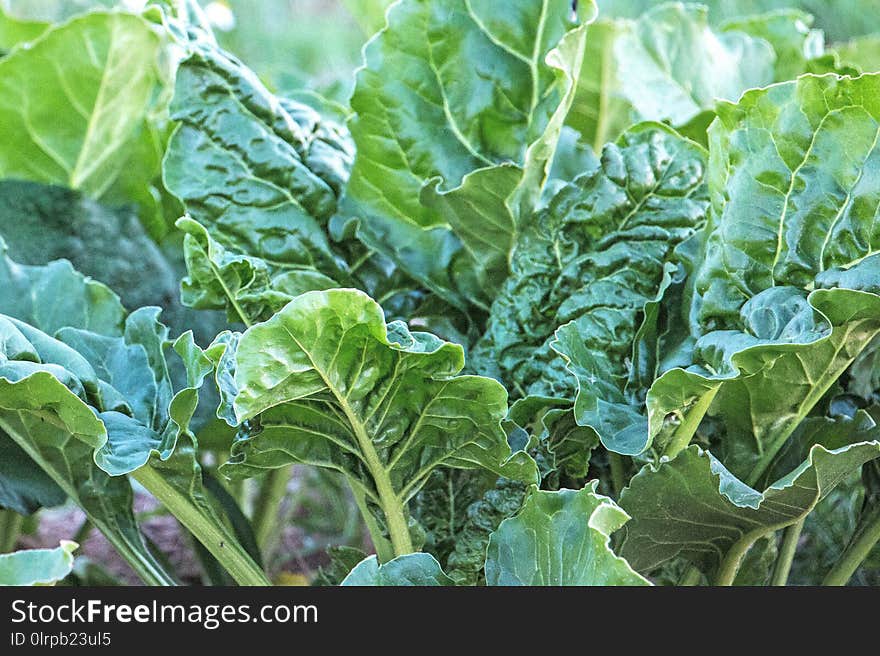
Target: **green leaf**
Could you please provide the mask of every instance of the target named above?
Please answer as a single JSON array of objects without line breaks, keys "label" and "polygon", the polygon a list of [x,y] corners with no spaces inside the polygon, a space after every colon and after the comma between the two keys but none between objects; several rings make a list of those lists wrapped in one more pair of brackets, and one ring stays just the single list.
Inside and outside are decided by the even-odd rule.
[{"label": "green leaf", "polygon": [[351,157],[344,142],[320,123],[317,113],[303,105],[285,104],[267,90],[251,71],[214,46],[197,47],[179,67],[170,116],[180,124],[170,140],[163,165],[165,186],[184,203],[189,215],[204,226],[214,239],[225,248],[281,266],[317,269],[333,277],[344,275],[328,241],[325,227],[336,208],[336,197],[347,175],[347,160]]},{"label": "green leaf", "polygon": [[116,295],[103,284],[93,281],[74,270],[70,263],[64,260],[58,260],[42,266],[32,266],[15,263],[6,254],[6,244],[0,236],[0,313],[15,316],[49,333],[65,326],[81,328],[104,335],[117,335],[121,334],[126,311]]},{"label": "green leaf", "polygon": [[[584,59],[577,82],[577,87],[571,108],[566,118],[566,124],[577,130],[596,153],[600,153],[605,144],[616,139],[630,125],[634,123],[633,108],[620,91],[620,82],[615,51],[615,43],[621,32],[628,28],[624,22],[608,20],[601,18],[587,28],[587,34]],[[642,91],[648,94],[649,88]]]},{"label": "green leaf", "polygon": [[714,456],[694,445],[679,453],[673,460],[645,466],[632,480],[621,496],[620,505],[632,518],[626,527],[626,536],[621,553],[638,571],[647,572],[677,556],[684,557],[708,575],[736,564],[755,541],[802,519],[838,484],[864,463],[880,456],[880,441],[864,441],[829,450],[819,443],[811,448],[806,459],[796,468],[760,493],[733,476]]},{"label": "green leaf", "polygon": [[648,581],[634,571],[624,559],[614,554],[610,546],[610,535],[627,521],[628,516],[607,497],[595,493],[599,481],[595,481],[581,490],[535,491],[528,497],[522,510],[514,517],[505,520],[490,537],[486,562],[486,578],[489,585],[511,586],[516,585],[624,585],[628,586],[649,585]]},{"label": "green leaf", "polygon": [[521,509],[528,487],[525,483],[502,478],[497,481],[495,486],[469,505],[461,527],[455,536],[454,550],[449,555],[446,562],[446,571],[457,585],[477,585],[485,582],[484,568],[488,543],[491,535],[498,527],[502,521],[510,517]]},{"label": "green leaf", "polygon": [[185,205],[188,216],[177,222],[185,233],[184,250],[189,275],[182,283],[182,301],[198,309],[225,309],[230,320],[249,326],[269,317],[300,293],[345,285],[358,287],[387,301],[392,310],[398,302],[405,307],[413,294],[412,285],[383,258],[377,256],[353,238],[353,229],[342,220],[331,222],[353,161],[353,145],[346,130],[307,105],[271,94],[251,70],[211,43],[199,42],[179,68],[171,114],[180,124],[170,140],[163,165],[165,184]]},{"label": "green leaf", "polygon": [[727,467],[753,485],[796,427],[880,330],[880,261],[875,255],[873,227],[878,205],[874,182],[880,172],[880,102],[880,75],[856,77],[804,76],[796,81],[746,93],[738,104],[721,103],[711,131],[710,179],[712,207],[705,245],[693,277],[693,302],[684,311],[694,341],[690,368],[673,368],[657,379],[647,397],[651,438],[670,426],[689,425],[694,429],[704,414],[720,419],[726,430],[725,444],[738,455],[724,460]]},{"label": "green leaf", "polygon": [[346,214],[360,220],[358,234],[368,245],[392,259],[409,274],[451,302],[464,306],[469,300],[485,307],[503,277],[507,258],[517,230],[538,200],[573,93],[583,55],[585,25],[595,16],[593,1],[578,3],[575,16],[568,0],[519,1],[506,4],[503,12],[486,0],[468,2],[405,0],[389,9],[387,26],[367,44],[351,103],[356,115],[350,125],[358,151],[347,192]]},{"label": "green leaf", "polygon": [[105,390],[86,360],[72,349],[25,324],[0,316],[0,430],[15,441],[89,517],[93,523],[145,581],[154,584],[169,584],[172,580],[153,557],[143,540],[131,511],[132,495],[131,487],[126,478],[110,476],[96,465],[96,451],[104,450],[108,442],[107,429],[85,399],[100,399]]},{"label": "green leaf", "polygon": [[7,554],[0,554],[0,586],[23,586],[52,585],[64,578],[72,571],[74,561],[73,552],[80,546],[74,542],[62,540],[59,547],[54,549],[43,549],[25,550]]},{"label": "green leaf", "polygon": [[138,16],[123,13],[92,12],[50,29],[27,48],[18,48],[0,62],[0,120],[8,133],[0,153],[0,177],[11,177],[62,185],[83,191],[95,199],[118,196],[120,188],[140,188],[144,197],[150,196],[149,188],[158,172],[155,168],[144,176],[141,167],[128,165],[131,151],[142,140],[145,121],[152,111],[163,73],[159,69],[160,38],[150,23]]},{"label": "green leaf", "polygon": [[437,467],[485,468],[507,477],[530,481],[536,480],[535,464],[524,452],[512,454],[500,424],[507,411],[507,393],[497,382],[482,377],[457,375],[463,365],[463,349],[426,333],[412,333],[399,321],[386,325],[381,308],[365,294],[352,290],[334,290],[302,294],[267,322],[252,327],[241,336],[235,352],[235,423],[245,423],[246,429],[233,446],[231,460],[221,468],[226,475],[240,479],[295,462],[322,466],[345,474],[355,491],[380,510],[398,549],[410,548],[405,506]]},{"label": "green leaf", "polygon": [[367,557],[356,566],[342,582],[341,586],[449,586],[454,585],[453,581],[444,574],[438,562],[430,554],[422,553],[415,553],[401,556],[380,565],[375,555]]}]

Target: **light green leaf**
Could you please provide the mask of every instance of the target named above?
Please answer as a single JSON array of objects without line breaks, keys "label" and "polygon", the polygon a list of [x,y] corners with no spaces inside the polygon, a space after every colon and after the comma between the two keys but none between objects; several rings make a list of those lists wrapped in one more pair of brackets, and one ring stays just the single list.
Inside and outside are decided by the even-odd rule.
[{"label": "light green leaf", "polygon": [[706,243],[693,278],[693,301],[685,312],[694,341],[691,367],[670,370],[656,381],[647,397],[651,437],[657,437],[666,424],[688,426],[687,440],[705,413],[720,419],[726,430],[725,442],[737,458],[725,458],[726,467],[753,485],[803,418],[880,330],[880,260],[876,255],[875,223],[880,200],[875,189],[880,170],[880,75],[866,75],[855,79],[828,75],[800,77],[797,81],[747,92],[738,105],[721,103],[711,131],[710,186],[712,209]]},{"label": "light green leaf", "polygon": [[0,554],[0,586],[21,586],[52,585],[64,578],[72,571],[74,561],[73,552],[80,546],[74,542],[62,540],[59,547],[54,549],[43,549],[25,550],[7,554]]},{"label": "light green leaf", "polygon": [[142,137],[144,122],[152,109],[161,75],[158,64],[160,38],[149,23],[136,15],[94,11],[49,30],[27,48],[18,48],[0,62],[0,121],[6,128],[6,136],[0,154],[0,177],[15,177],[39,182],[59,184],[82,191],[96,199],[112,196],[119,186],[147,188],[159,171],[153,169],[144,179],[132,180],[128,177],[140,169],[126,165],[131,151]]},{"label": "light green leaf", "polygon": [[342,586],[448,586],[454,585],[453,581],[444,574],[439,564],[434,557],[426,553],[416,553],[400,556],[380,565],[375,555],[367,557],[356,566],[341,583]]},{"label": "light green leaf", "polygon": [[614,554],[610,546],[610,535],[627,521],[628,516],[609,498],[596,494],[597,480],[581,490],[535,491],[527,498],[523,508],[517,515],[504,521],[490,537],[486,565],[486,578],[489,585],[513,586],[560,585],[624,585],[628,586],[649,585],[648,581],[634,571],[624,559]]},{"label": "light green leaf", "polygon": [[450,1],[403,0],[389,9],[387,26],[365,46],[365,65],[359,72],[351,104],[356,116],[350,124],[358,152],[347,192],[346,214],[360,219],[359,236],[425,285],[459,306],[471,301],[484,305],[501,280],[516,230],[537,203],[572,96],[583,54],[585,25],[594,18],[593,2],[579,2],[574,16],[571,2],[558,0],[507,2],[502,13],[488,0]]},{"label": "light green leaf", "polygon": [[880,34],[872,34],[855,39],[843,44],[838,45],[836,49],[842,61],[847,64],[855,66],[864,72],[880,72]]},{"label": "light green leaf", "polygon": [[231,460],[221,468],[226,475],[241,479],[297,461],[343,472],[356,491],[381,510],[397,548],[410,547],[405,508],[436,467],[485,468],[511,478],[535,481],[535,463],[521,451],[512,455],[500,423],[507,411],[507,394],[501,385],[491,379],[457,375],[463,366],[463,349],[426,333],[412,333],[399,321],[386,325],[381,308],[365,294],[352,290],[334,290],[302,294],[267,322],[252,327],[241,336],[235,352],[235,423],[245,423],[245,429],[233,447]]}]

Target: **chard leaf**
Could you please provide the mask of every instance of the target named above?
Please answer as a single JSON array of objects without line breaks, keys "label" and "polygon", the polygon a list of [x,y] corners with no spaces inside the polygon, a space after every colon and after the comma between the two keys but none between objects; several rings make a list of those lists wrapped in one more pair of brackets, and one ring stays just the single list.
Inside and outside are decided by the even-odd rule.
[{"label": "chard leaf", "polygon": [[93,523],[145,581],[154,584],[174,583],[151,554],[140,533],[131,510],[132,492],[127,478],[110,476],[95,463],[96,451],[104,449],[108,441],[107,430],[87,400],[97,403],[103,392],[97,376],[82,356],[63,344],[24,324],[0,315],[0,428],[84,511]]},{"label": "chard leaf", "polygon": [[513,257],[512,274],[493,304],[485,335],[474,351],[474,368],[496,374],[518,395],[573,396],[575,382],[553,349],[572,355],[562,346],[563,334],[554,338],[554,332],[561,324],[572,323],[565,331],[582,332],[580,339],[597,359],[590,372],[594,377],[610,370],[615,378],[625,377],[625,363],[643,306],[655,297],[677,244],[691,235],[704,220],[708,199],[704,182],[705,152],[698,146],[659,124],[640,124],[603,150],[600,166],[565,186],[522,234]]},{"label": "chard leaf", "polygon": [[10,51],[14,47],[24,42],[32,41],[37,38],[49,28],[50,24],[45,21],[15,17],[9,14],[4,8],[0,6],[0,54]]},{"label": "chard leaf", "polygon": [[0,586],[21,586],[52,585],[63,579],[72,571],[74,562],[73,552],[79,547],[78,543],[62,540],[58,548],[25,550],[0,555]]},{"label": "chard leaf", "polygon": [[588,28],[586,54],[578,82],[578,90],[566,122],[579,131],[598,153],[606,142],[613,140],[628,126],[637,121],[667,122],[700,143],[705,143],[706,129],[714,117],[716,99],[736,100],[748,89],[794,78],[803,73],[853,72],[851,68],[841,66],[835,54],[826,51],[822,31],[810,29],[812,16],[793,10],[746,16],[717,27],[709,25],[706,7],[698,4],[663,3],[649,7],[635,20],[603,18]]},{"label": "chard leaf", "polygon": [[143,167],[143,142],[152,138],[146,121],[153,111],[164,74],[159,65],[161,39],[148,21],[136,15],[101,11],[88,13],[48,30],[27,48],[16,48],[0,62],[0,121],[6,128],[5,144],[0,151],[0,176],[57,184],[81,191],[96,199],[129,201],[133,194],[149,206],[143,208],[145,224],[159,231],[148,216],[156,211],[152,185],[158,173],[158,159],[152,167]]},{"label": "chard leaf", "polygon": [[403,0],[389,9],[386,27],[367,44],[351,104],[356,115],[350,125],[358,151],[347,192],[346,215],[359,219],[359,236],[371,247],[389,257],[416,279],[451,302],[463,306],[470,301],[485,306],[502,279],[517,230],[538,200],[573,93],[583,55],[584,27],[595,15],[593,1],[577,3],[576,13],[568,0],[519,1],[508,3],[502,13],[488,0],[452,1]]},{"label": "chard leaf", "polygon": [[342,139],[320,123],[316,113],[304,106],[287,106],[264,87],[252,72],[224,52],[210,45],[197,46],[179,68],[174,96],[170,109],[171,117],[180,124],[170,139],[162,168],[166,187],[183,202],[189,215],[204,226],[212,237],[223,247],[281,267],[315,269],[343,281],[342,263],[330,247],[325,228],[336,207],[336,197],[345,179],[350,152]]},{"label": "chard leaf", "polygon": [[[46,277],[59,290],[71,289],[68,327],[57,313],[49,313],[46,322],[37,328],[15,318],[0,316],[4,338],[0,342],[0,385],[5,389],[0,405],[0,427],[82,508],[142,577],[157,584],[172,582],[146,549],[131,512],[131,487],[124,475],[131,474],[142,483],[225,565],[236,580],[253,583],[266,581],[214,510],[203,489],[195,438],[189,429],[204,377],[213,371],[213,362],[194,344],[191,332],[183,335],[174,345],[186,368],[187,385],[174,392],[165,357],[168,329],[158,321],[159,308],[142,308],[127,316],[111,290],[74,272],[67,262],[57,262],[41,267],[20,266],[6,259],[6,271],[15,284],[6,288],[2,303],[34,323],[41,317],[40,304],[17,303],[17,299],[34,299]],[[89,313],[106,318],[94,323]],[[53,330],[54,338],[42,330]],[[51,292],[44,300],[56,298]]]},{"label": "chard leaf", "polygon": [[381,308],[369,296],[354,290],[332,290],[302,294],[267,322],[252,327],[241,336],[234,354],[234,423],[248,427],[233,445],[231,459],[221,469],[229,477],[245,478],[295,462],[317,465],[343,473],[355,491],[380,510],[400,548],[410,547],[405,507],[437,467],[483,468],[511,478],[536,481],[535,463],[522,451],[512,455],[500,423],[507,411],[507,393],[496,381],[475,376],[457,375],[464,363],[462,348],[425,333],[411,333],[400,321],[386,325]]},{"label": "chard leaf", "polygon": [[356,566],[341,583],[342,586],[448,586],[454,585],[453,581],[444,574],[439,564],[434,557],[426,553],[414,553],[400,556],[380,565],[375,555],[367,557]]},{"label": "chard leaf", "polygon": [[755,541],[799,521],[812,511],[816,504],[850,474],[880,454],[880,441],[860,441],[830,450],[819,444],[811,448],[806,459],[796,468],[761,492],[751,488],[734,476],[711,454],[694,445],[679,453],[673,460],[645,466],[632,480],[621,496],[620,505],[632,518],[626,527],[626,536],[621,553],[638,570],[646,573],[663,563],[678,556],[684,557],[709,576],[717,571],[719,578],[736,566]]},{"label": "chard leaf", "polygon": [[182,300],[186,305],[200,309],[225,309],[230,320],[248,325],[267,319],[300,293],[345,285],[361,288],[385,302],[390,313],[407,313],[420,296],[388,260],[368,250],[353,237],[353,229],[343,220],[331,221],[337,209],[337,199],[346,184],[353,159],[353,145],[346,130],[307,105],[272,95],[249,69],[210,42],[193,43],[190,56],[180,64],[171,114],[180,124],[170,140],[163,165],[165,185],[184,203],[188,216],[177,222],[185,233],[184,252],[189,275],[182,283]]},{"label": "chard leaf", "polygon": [[[173,266],[148,234],[131,207],[111,208],[93,201],[80,192],[53,185],[11,180],[0,181],[0,234],[21,264],[40,265],[62,258],[69,260],[76,270],[102,282],[118,293],[125,306],[132,309],[149,305],[157,305],[165,308],[167,319],[173,324],[182,324],[184,310],[177,299],[178,278]],[[60,302],[59,297],[49,297],[53,305]]]},{"label": "chard leaf", "polygon": [[684,313],[691,318],[692,366],[668,370],[653,385],[647,397],[651,439],[670,426],[684,426],[684,440],[689,440],[704,414],[718,418],[726,428],[727,468],[753,485],[807,414],[880,330],[880,260],[875,254],[877,208],[880,202],[875,190],[880,168],[880,103],[880,75],[866,75],[855,79],[830,75],[801,77],[796,81],[746,93],[738,104],[721,103],[711,131],[710,186],[712,209],[705,246],[693,277],[693,300]]},{"label": "chard leaf", "polygon": [[599,481],[594,481],[582,490],[534,491],[528,496],[522,510],[515,516],[504,521],[490,537],[486,562],[486,577],[488,585],[582,585],[650,585],[648,581],[634,571],[624,559],[614,554],[610,546],[610,535],[627,521],[628,515],[609,499],[595,493]]},{"label": "chard leaf", "polygon": [[455,537],[454,550],[449,555],[446,562],[446,571],[457,585],[477,585],[485,582],[484,568],[487,548],[490,536],[498,527],[502,521],[508,518],[521,509],[528,486],[522,482],[502,478],[497,481],[495,486],[468,506],[463,524]]},{"label": "chard leaf", "polygon": [[672,125],[681,126],[696,118],[702,111],[712,109],[717,98],[736,100],[744,90],[773,82],[773,63],[776,57],[769,42],[738,32],[716,32],[709,27],[707,9],[703,6],[674,3],[653,8],[621,32],[614,45],[619,79],[625,81],[620,91],[633,107],[637,115],[647,120],[670,121]]}]

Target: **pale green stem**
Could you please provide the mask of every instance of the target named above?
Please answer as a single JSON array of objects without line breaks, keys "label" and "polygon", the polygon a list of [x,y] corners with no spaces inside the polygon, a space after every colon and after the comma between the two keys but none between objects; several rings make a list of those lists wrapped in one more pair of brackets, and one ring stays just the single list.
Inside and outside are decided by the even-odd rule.
[{"label": "pale green stem", "polygon": [[394,558],[394,548],[382,532],[373,514],[368,507],[364,493],[357,485],[353,484],[349,480],[349,484],[355,500],[371,538],[378,559],[382,564]]},{"label": "pale green stem", "polygon": [[267,586],[271,584],[263,572],[243,549],[216,522],[206,519],[200,510],[194,506],[192,502],[174,488],[154,469],[149,465],[145,465],[131,474],[137,480],[185,527],[198,539],[229,573],[240,586]]},{"label": "pale green stem", "polygon": [[880,504],[875,504],[860,520],[855,532],[843,554],[823,581],[823,585],[830,586],[845,586],[861,564],[880,540]]},{"label": "pale green stem", "polygon": [[257,542],[264,554],[268,553],[271,549],[275,540],[280,534],[283,527],[280,518],[280,509],[285,497],[293,466],[290,465],[270,470],[261,482],[258,495],[255,501],[251,522]]},{"label": "pale green stem", "polygon": [[773,531],[760,528],[745,534],[731,546],[721,563],[716,575],[715,586],[732,586],[734,582],[743,559],[749,550],[757,540]]},{"label": "pale green stem", "polygon": [[702,578],[702,574],[699,569],[694,566],[690,566],[681,578],[678,584],[680,586],[698,586],[700,583]]},{"label": "pale green stem", "polygon": [[718,392],[720,386],[713,389],[702,396],[699,400],[687,413],[684,419],[674,433],[670,441],[664,451],[664,455],[671,459],[675,457],[678,453],[687,448],[696,432],[700,423],[705,415]]},{"label": "pale green stem", "polygon": [[793,561],[804,524],[804,518],[785,529],[780,549],[775,565],[771,581],[771,586],[786,586]]}]

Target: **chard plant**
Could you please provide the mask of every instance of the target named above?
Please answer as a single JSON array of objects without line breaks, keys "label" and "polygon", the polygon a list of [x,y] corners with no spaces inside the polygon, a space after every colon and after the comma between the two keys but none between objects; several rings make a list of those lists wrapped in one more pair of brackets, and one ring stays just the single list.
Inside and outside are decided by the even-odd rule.
[{"label": "chard plant", "polygon": [[[857,0],[837,19],[806,2],[668,4],[549,0],[408,0],[346,3],[365,31],[361,63],[343,100],[271,83],[231,52],[195,0],[91,8],[53,19],[0,4],[0,443],[0,584],[113,583],[88,544],[97,536],[141,583],[270,585],[300,578],[331,585],[756,585],[877,583],[880,350],[880,42]],[[142,499],[183,538],[198,574],[184,573],[151,534]],[[39,541],[43,519],[75,508],[80,519],[60,546]],[[286,537],[293,528],[308,536],[296,547]]]}]

